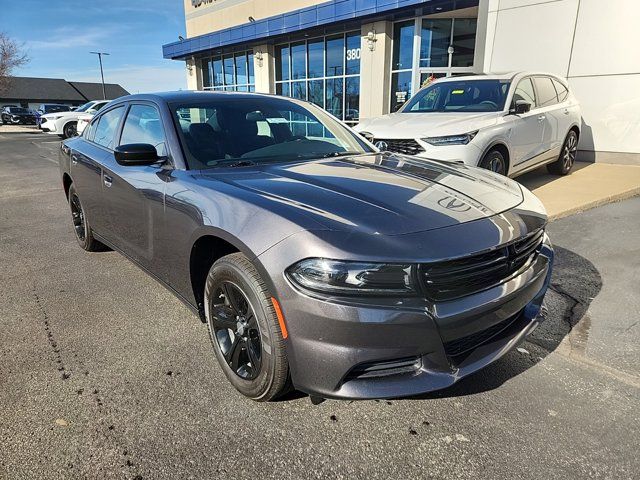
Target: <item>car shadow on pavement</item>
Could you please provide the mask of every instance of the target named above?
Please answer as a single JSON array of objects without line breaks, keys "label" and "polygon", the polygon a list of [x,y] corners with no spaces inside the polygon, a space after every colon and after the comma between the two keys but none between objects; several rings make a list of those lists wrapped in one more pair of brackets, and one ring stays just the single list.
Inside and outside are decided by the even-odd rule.
[{"label": "car shadow on pavement", "polygon": [[[449,388],[412,398],[427,399],[466,396],[496,389],[509,380],[534,366],[557,348],[568,335],[571,348],[580,351],[586,347],[591,323],[588,312],[589,305],[602,289],[602,277],[596,268],[589,260],[567,249],[555,246],[556,255],[551,285],[547,293],[545,301],[549,311],[546,320],[542,322],[518,349],[512,351],[496,362],[460,381]],[[532,344],[535,348],[528,348],[527,343]]]},{"label": "car shadow on pavement", "polygon": [[[565,177],[549,173],[548,172],[545,166],[544,166],[519,176],[513,179],[530,190],[534,190],[552,182],[560,180]],[[574,173],[587,167],[593,164],[592,162],[577,161],[574,165],[571,172]]]}]

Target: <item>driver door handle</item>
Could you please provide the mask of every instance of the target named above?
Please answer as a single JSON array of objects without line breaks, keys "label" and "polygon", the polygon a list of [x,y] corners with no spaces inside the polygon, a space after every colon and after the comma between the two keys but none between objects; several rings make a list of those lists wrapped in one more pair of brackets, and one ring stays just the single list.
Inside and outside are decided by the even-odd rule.
[{"label": "driver door handle", "polygon": [[71,158],[72,165],[77,165],[78,161],[78,159],[76,155],[72,155]]},{"label": "driver door handle", "polygon": [[108,176],[109,175],[104,175],[103,180],[105,186],[107,187],[111,187],[113,182],[112,177]]},{"label": "driver door handle", "polygon": [[538,121],[541,122],[546,119],[546,116],[545,115],[541,115],[537,117]]}]

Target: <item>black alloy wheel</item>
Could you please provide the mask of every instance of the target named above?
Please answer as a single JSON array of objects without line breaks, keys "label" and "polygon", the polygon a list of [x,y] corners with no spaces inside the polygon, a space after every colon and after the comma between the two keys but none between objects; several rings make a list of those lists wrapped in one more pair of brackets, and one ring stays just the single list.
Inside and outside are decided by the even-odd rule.
[{"label": "black alloy wheel", "polygon": [[243,292],[240,287],[229,281],[224,281],[214,290],[211,318],[214,337],[227,363],[233,372],[241,378],[247,380],[254,380],[259,374],[261,367],[261,358],[262,350],[260,330],[254,311],[247,297]]},{"label": "black alloy wheel", "polygon": [[244,396],[257,401],[270,401],[287,392],[291,387],[288,362],[285,349],[286,329],[275,309],[273,295],[253,263],[244,255],[238,252],[220,258],[211,267],[206,279],[204,293],[205,314],[215,355],[227,379]]},{"label": "black alloy wheel", "polygon": [[107,249],[104,245],[94,238],[91,228],[86,216],[82,203],[74,185],[72,183],[68,192],[68,199],[71,212],[74,231],[76,239],[81,248],[89,252],[100,251]]},{"label": "black alloy wheel", "polygon": [[504,157],[500,151],[494,149],[489,151],[481,161],[479,165],[480,167],[502,175],[506,175],[506,162]]},{"label": "black alloy wheel", "polygon": [[574,164],[577,156],[578,146],[578,136],[574,130],[571,130],[567,135],[559,157],[556,161],[547,165],[547,168],[550,173],[558,175],[568,175]]},{"label": "black alloy wheel", "polygon": [[68,138],[73,137],[77,135],[77,123],[75,122],[69,122],[64,126],[63,133],[63,138]]}]

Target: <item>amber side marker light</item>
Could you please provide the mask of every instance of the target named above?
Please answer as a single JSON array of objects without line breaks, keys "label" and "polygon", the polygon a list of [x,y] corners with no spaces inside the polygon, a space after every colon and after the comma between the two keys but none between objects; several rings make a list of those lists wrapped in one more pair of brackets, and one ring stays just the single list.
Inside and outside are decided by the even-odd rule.
[{"label": "amber side marker light", "polygon": [[283,314],[280,306],[278,301],[273,297],[272,296],[271,300],[276,313],[277,318],[280,326],[283,338],[286,339],[288,336],[288,334]]}]

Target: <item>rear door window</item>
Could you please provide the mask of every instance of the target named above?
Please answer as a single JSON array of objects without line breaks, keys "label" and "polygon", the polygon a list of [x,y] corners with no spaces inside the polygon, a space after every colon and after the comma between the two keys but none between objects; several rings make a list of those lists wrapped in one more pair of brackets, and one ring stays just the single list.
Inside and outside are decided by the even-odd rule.
[{"label": "rear door window", "polygon": [[535,77],[534,82],[535,80],[536,89],[538,96],[538,105],[541,107],[548,107],[554,105],[558,103],[558,99],[557,94],[552,82],[551,78],[547,77]]},{"label": "rear door window", "polygon": [[124,110],[124,106],[119,106],[103,114],[99,119],[94,134],[93,141],[97,144],[112,150],[114,145],[116,131]]},{"label": "rear door window", "polygon": [[568,90],[566,86],[560,82],[554,79],[552,79],[554,85],[556,89],[558,96],[558,100],[559,102],[563,102],[568,96]]}]

